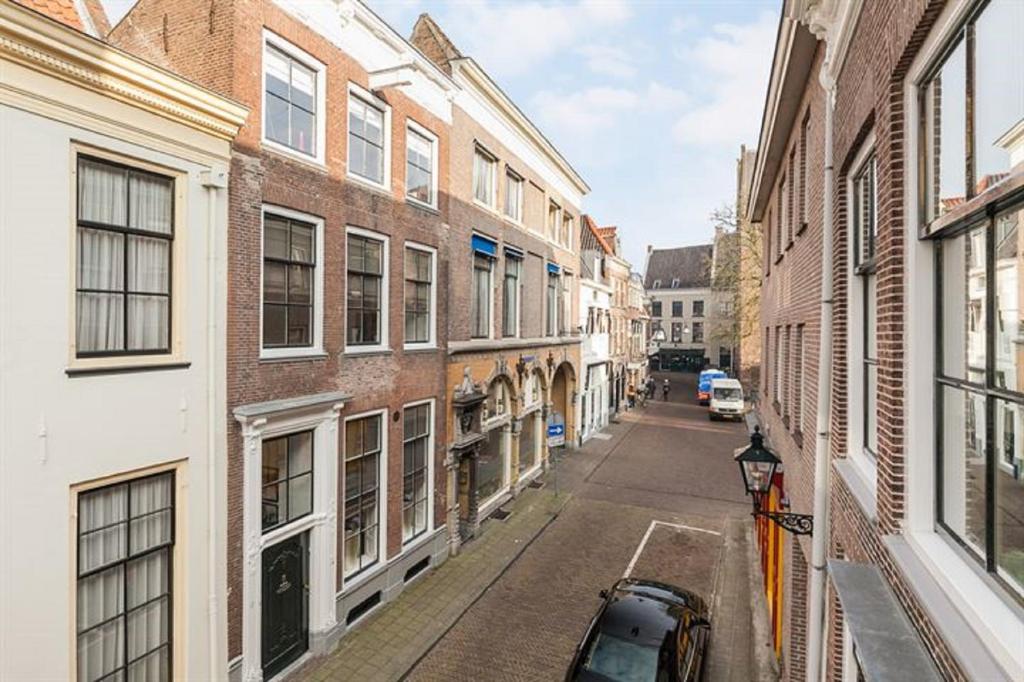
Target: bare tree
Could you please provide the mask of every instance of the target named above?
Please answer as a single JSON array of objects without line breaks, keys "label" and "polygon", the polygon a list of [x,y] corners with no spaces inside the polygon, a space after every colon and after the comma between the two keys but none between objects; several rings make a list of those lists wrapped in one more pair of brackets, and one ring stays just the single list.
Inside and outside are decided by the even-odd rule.
[{"label": "bare tree", "polygon": [[716,323],[709,332],[709,342],[733,348],[733,356],[743,340],[757,333],[759,324],[760,290],[761,238],[758,230],[738,217],[735,206],[725,204],[711,213],[710,218],[716,229],[716,246],[711,266],[713,290],[719,293],[721,299],[731,303],[729,314],[717,315]]}]

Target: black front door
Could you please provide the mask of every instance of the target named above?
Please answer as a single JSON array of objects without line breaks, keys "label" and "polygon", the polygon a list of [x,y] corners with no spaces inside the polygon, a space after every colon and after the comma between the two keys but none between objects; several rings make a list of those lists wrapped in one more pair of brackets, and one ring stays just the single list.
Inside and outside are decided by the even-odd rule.
[{"label": "black front door", "polygon": [[262,660],[263,678],[268,679],[299,658],[308,648],[308,534],[303,534],[284,540],[264,550],[262,556]]}]

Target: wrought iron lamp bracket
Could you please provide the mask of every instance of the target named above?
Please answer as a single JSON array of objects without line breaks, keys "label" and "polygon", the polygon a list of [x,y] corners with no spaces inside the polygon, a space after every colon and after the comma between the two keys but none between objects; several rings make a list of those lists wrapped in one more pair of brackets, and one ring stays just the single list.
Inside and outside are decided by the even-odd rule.
[{"label": "wrought iron lamp bracket", "polygon": [[767,518],[783,529],[797,535],[811,535],[813,532],[813,516],[811,515],[786,512],[764,511],[761,507],[759,496],[754,495],[754,509],[751,515],[755,518],[759,516]]}]

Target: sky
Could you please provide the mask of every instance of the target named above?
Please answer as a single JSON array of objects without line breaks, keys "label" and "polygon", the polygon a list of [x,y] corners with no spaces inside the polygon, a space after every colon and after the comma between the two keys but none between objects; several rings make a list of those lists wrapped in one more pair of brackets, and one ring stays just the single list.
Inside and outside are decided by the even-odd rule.
[{"label": "sky", "polygon": [[[366,0],[369,6],[406,37],[420,12],[430,12],[463,54],[473,57],[560,150],[591,188],[583,207],[601,225],[618,225],[626,257],[641,272],[647,246],[668,247],[710,242],[714,229],[709,217],[715,208],[734,203],[736,191],[735,164],[741,145],[756,146],[781,4],[780,0]],[[134,0],[103,0],[112,21],[117,21]]]}]

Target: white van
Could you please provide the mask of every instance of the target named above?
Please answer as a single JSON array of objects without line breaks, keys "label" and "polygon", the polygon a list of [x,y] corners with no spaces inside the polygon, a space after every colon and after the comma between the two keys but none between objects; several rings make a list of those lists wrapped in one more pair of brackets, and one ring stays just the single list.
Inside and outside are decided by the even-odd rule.
[{"label": "white van", "polygon": [[742,419],[745,411],[744,399],[742,386],[738,380],[729,378],[716,378],[711,381],[711,393],[708,416],[710,420],[725,418],[734,419]]}]

